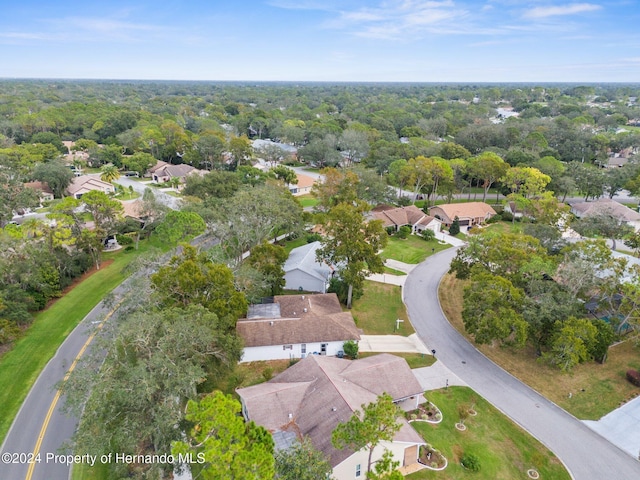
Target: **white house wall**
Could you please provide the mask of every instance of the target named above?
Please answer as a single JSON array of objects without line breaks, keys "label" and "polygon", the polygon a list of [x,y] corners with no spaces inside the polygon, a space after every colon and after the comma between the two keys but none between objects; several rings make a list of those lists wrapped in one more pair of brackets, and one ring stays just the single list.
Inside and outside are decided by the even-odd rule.
[{"label": "white house wall", "polygon": [[[247,362],[258,361],[288,359],[298,359],[303,358],[302,348],[302,344],[292,344],[292,349],[284,349],[282,345],[270,346],[248,347],[244,347],[241,363]],[[315,342],[306,344],[306,355],[312,355],[315,351],[320,355],[322,343],[326,343],[326,356],[336,356],[338,352],[343,350],[344,341],[333,341],[331,342]]]},{"label": "white house wall", "polygon": [[285,275],[285,289],[294,290],[298,290],[300,286],[304,291],[313,292],[326,293],[326,281],[314,277],[303,271],[298,269],[289,271]]},{"label": "white house wall", "polygon": [[[369,453],[367,448],[355,453],[333,468],[333,477],[337,480],[364,480],[366,477],[366,473]],[[372,469],[375,462],[380,459],[386,448],[393,453],[394,460],[400,462],[400,466],[403,466],[405,449],[415,444],[395,442],[382,442],[373,450],[372,461]],[[356,478],[356,465],[361,464],[361,475]]]}]

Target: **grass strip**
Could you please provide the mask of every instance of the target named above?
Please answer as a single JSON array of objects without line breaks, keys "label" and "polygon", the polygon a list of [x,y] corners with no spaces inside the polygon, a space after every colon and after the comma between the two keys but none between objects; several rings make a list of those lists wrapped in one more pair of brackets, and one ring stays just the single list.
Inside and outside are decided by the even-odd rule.
[{"label": "grass strip", "polygon": [[140,250],[132,252],[121,251],[103,256],[105,260],[113,258],[113,262],[89,276],[45,310],[35,314],[33,322],[23,337],[18,340],[13,347],[0,358],[0,436],[0,444],[3,441],[20,407],[42,370],[53,356],[65,339],[80,322],[104,297],[124,280],[123,268],[147,249],[141,245]]}]

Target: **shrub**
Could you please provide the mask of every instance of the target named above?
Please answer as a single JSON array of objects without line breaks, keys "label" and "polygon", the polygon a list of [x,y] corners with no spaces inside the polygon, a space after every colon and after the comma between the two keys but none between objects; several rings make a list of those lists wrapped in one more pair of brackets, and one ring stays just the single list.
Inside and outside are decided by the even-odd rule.
[{"label": "shrub", "polygon": [[458,235],[460,232],[460,225],[458,217],[456,216],[449,229],[449,234],[453,236]]},{"label": "shrub", "polygon": [[322,239],[321,235],[317,233],[312,233],[305,236],[307,244],[308,243],[312,243],[317,241],[321,241]]},{"label": "shrub", "polygon": [[359,348],[358,343],[352,340],[349,340],[344,342],[343,347],[344,354],[353,359],[356,359],[358,355]]},{"label": "shrub", "polygon": [[124,235],[118,234],[117,233],[116,238],[116,239],[119,244],[123,246],[132,245],[135,241],[130,237]]},{"label": "shrub", "polygon": [[[336,293],[341,303],[346,304],[348,293],[348,284],[347,284],[339,278],[333,277],[330,281],[329,286],[327,290],[328,293]],[[352,296],[352,300],[356,300],[362,297],[364,292],[362,286],[358,287],[354,286]]]},{"label": "shrub", "polygon": [[472,453],[465,453],[462,458],[461,461],[462,466],[467,469],[475,472],[479,471],[481,467],[480,462],[478,456]]},{"label": "shrub", "polygon": [[629,382],[636,386],[640,387],[640,372],[636,370],[631,369],[626,372],[626,377]]},{"label": "shrub", "polygon": [[262,377],[263,377],[265,381],[269,381],[273,376],[273,368],[269,366],[262,371]]},{"label": "shrub", "polygon": [[435,238],[435,233],[433,230],[426,228],[421,233],[422,238],[427,241],[434,240]]},{"label": "shrub", "polygon": [[396,233],[395,236],[402,239],[406,239],[411,233],[411,227],[409,227],[405,225],[405,226],[400,227]]},{"label": "shrub", "polygon": [[509,212],[505,211],[500,214],[500,216],[501,220],[506,221],[513,221],[513,215]]},{"label": "shrub", "polygon": [[133,245],[129,245],[125,247],[124,251],[126,252],[130,252],[135,250],[135,247]]}]

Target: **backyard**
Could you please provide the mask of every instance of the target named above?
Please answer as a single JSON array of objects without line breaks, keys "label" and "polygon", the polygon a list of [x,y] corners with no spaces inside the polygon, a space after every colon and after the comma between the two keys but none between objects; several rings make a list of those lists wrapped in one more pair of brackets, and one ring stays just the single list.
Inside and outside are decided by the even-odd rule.
[{"label": "backyard", "polygon": [[[435,471],[424,469],[407,476],[407,480],[425,480],[429,479],[448,480],[472,479],[485,480],[527,478],[527,471],[534,468],[541,479],[568,480],[570,476],[557,458],[547,449],[473,391],[466,387],[448,387],[450,388],[426,392],[425,396],[441,410],[443,417],[442,423],[436,424],[415,421],[411,424],[425,440],[447,458],[449,464],[444,471]],[[472,454],[477,457],[480,470],[475,472],[461,466],[460,461],[464,454]],[[458,430],[455,425],[461,418],[459,412],[460,406],[469,406],[477,415],[469,415],[464,422],[466,429],[462,431]]]},{"label": "backyard", "polygon": [[[527,347],[523,350],[517,350],[495,346],[474,344],[482,353],[513,375],[578,418],[584,420],[596,420],[638,395],[640,390],[626,380],[625,373],[629,368],[640,369],[640,350],[635,344],[634,340],[627,341],[610,347],[607,361],[603,364],[588,362],[577,366],[569,373],[564,373],[559,370],[539,361],[533,348]],[[456,329],[473,343],[472,337],[465,333],[461,315],[463,289],[464,283],[451,275],[446,275],[442,281],[439,292],[440,302],[445,315]]]}]

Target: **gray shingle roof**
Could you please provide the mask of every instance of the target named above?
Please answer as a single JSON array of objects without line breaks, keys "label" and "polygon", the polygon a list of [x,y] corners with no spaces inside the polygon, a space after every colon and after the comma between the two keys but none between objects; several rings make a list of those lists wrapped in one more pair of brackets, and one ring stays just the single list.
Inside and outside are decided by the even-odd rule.
[{"label": "gray shingle roof", "polygon": [[316,257],[316,251],[321,248],[321,243],[317,241],[292,249],[287,260],[283,266],[285,273],[295,270],[300,270],[320,280],[326,280],[334,270],[325,263],[317,262]]}]

